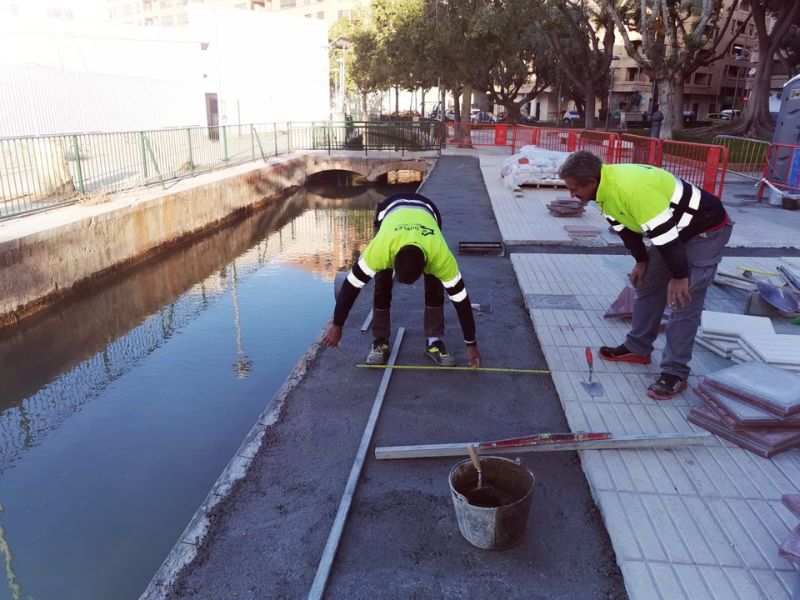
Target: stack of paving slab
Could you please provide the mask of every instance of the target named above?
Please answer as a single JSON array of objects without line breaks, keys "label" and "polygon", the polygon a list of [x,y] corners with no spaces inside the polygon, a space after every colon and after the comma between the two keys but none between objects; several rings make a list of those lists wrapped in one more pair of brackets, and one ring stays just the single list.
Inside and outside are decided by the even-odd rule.
[{"label": "stack of paving slab", "polygon": [[688,421],[765,458],[795,447],[800,447],[800,376],[777,367],[759,362],[746,362],[706,375],[695,390],[703,402],[690,410]]},{"label": "stack of paving slab", "polygon": [[558,198],[546,205],[547,209],[553,216],[560,217],[576,217],[582,215],[585,209],[581,201],[576,199],[566,198]]},{"label": "stack of paving slab", "polygon": [[696,340],[699,345],[724,358],[731,360],[735,363],[754,361],[769,363],[791,371],[800,371],[800,335],[777,334],[769,318],[709,311],[703,311]]},{"label": "stack of paving slab", "polygon": [[[779,555],[785,558],[796,566],[800,568],[800,524],[783,542],[779,548]],[[800,519],[800,494],[787,494],[782,496],[782,503],[796,516]],[[800,600],[800,573],[798,573],[793,600]]]}]

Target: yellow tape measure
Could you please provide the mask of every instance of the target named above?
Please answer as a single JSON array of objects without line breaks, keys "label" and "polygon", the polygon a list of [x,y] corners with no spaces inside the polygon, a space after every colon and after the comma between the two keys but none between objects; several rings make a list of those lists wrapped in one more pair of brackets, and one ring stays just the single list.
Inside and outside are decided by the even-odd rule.
[{"label": "yellow tape measure", "polygon": [[393,366],[384,365],[356,364],[357,367],[362,368],[387,369],[425,370],[435,370],[439,371],[443,370],[477,372],[497,372],[514,373],[537,374],[550,374],[549,370],[522,369],[506,368],[476,367],[442,366],[414,365],[391,365]]}]

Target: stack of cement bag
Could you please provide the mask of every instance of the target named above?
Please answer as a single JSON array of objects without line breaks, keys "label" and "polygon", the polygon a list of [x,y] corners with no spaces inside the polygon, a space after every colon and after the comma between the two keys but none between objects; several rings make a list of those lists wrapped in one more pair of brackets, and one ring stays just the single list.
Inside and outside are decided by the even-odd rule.
[{"label": "stack of cement bag", "polygon": [[768,458],[780,452],[800,446],[800,376],[774,366],[758,362],[747,362],[706,375],[695,390],[703,402],[690,410],[688,421],[760,456]]},{"label": "stack of cement bag", "polygon": [[776,334],[769,318],[709,311],[703,311],[696,340],[699,345],[722,357],[737,363],[752,361],[768,363],[789,371],[800,371],[800,335]]},{"label": "stack of cement bag", "polygon": [[514,154],[505,160],[501,172],[505,184],[509,189],[517,190],[523,185],[565,185],[558,175],[559,169],[570,153],[543,149],[535,146],[523,146],[518,154]]}]

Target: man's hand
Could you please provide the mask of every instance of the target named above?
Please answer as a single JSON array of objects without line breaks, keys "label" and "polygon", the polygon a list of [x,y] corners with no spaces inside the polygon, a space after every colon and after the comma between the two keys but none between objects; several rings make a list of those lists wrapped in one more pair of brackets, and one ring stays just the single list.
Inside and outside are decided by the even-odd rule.
[{"label": "man's hand", "polygon": [[689,278],[675,279],[670,279],[667,291],[667,303],[670,308],[680,308],[691,301],[691,295],[689,291]]},{"label": "man's hand", "polygon": [[333,347],[337,346],[342,336],[342,327],[334,324],[330,324],[327,329],[323,335],[323,341],[327,347]]},{"label": "man's hand", "polygon": [[635,288],[644,281],[645,276],[647,267],[647,262],[636,262],[633,269],[629,275],[629,279],[634,288]]},{"label": "man's hand", "polygon": [[470,367],[475,368],[480,367],[481,360],[481,356],[477,346],[467,346],[467,350],[468,362]]}]

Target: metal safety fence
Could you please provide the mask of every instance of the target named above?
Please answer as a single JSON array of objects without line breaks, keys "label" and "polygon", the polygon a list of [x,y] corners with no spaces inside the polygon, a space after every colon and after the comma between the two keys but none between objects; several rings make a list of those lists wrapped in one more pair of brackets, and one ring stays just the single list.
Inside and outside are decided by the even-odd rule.
[{"label": "metal safety fence", "polygon": [[784,193],[796,196],[800,196],[800,146],[787,144],[771,144],[767,150],[760,181],[762,182],[757,195],[759,203],[762,199],[765,186],[769,187],[777,194]]},{"label": "metal safety fence", "polygon": [[767,141],[724,135],[714,136],[712,143],[727,148],[728,152],[728,171],[756,181],[762,178],[770,145]]},{"label": "metal safety fence", "polygon": [[578,150],[589,150],[608,163],[636,163],[661,167],[715,195],[721,196],[728,162],[728,150],[720,145],[694,143],[591,130],[522,126],[514,128],[512,139],[512,154],[524,145],[534,145],[543,149],[571,152]]},{"label": "metal safety fence", "polygon": [[722,196],[728,159],[728,152],[725,147],[706,144],[683,142],[671,140],[661,140],[660,167],[718,197]]},{"label": "metal safety fence", "polygon": [[444,139],[441,123],[434,121],[413,122],[275,123],[165,129],[125,132],[0,138],[0,219],[71,203],[86,195],[101,195],[185,178],[216,169],[297,151],[323,150],[398,151],[440,150]]}]

